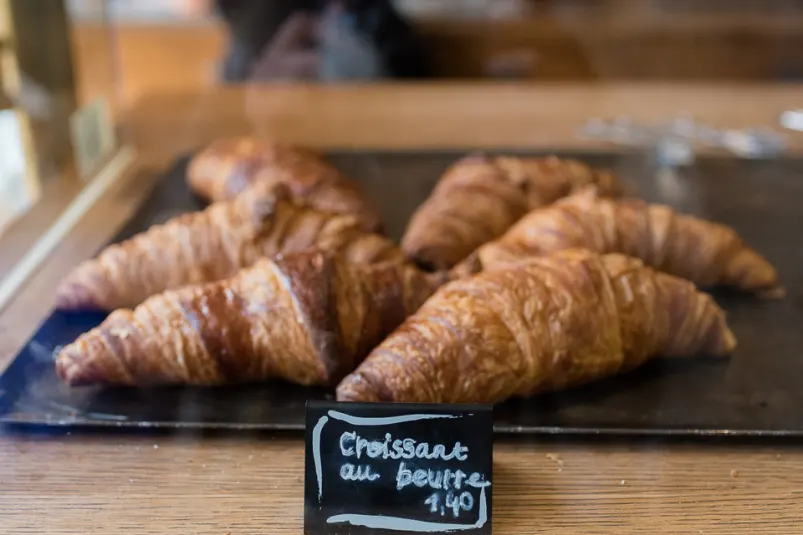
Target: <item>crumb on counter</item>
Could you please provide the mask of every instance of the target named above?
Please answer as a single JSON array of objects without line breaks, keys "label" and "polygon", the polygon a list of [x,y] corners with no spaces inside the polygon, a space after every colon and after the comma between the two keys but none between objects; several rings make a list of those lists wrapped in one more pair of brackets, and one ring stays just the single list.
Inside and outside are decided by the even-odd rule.
[{"label": "crumb on counter", "polygon": [[557,454],[553,453],[548,453],[545,455],[548,460],[555,462],[558,466],[558,470],[561,471],[564,463],[563,459]]}]

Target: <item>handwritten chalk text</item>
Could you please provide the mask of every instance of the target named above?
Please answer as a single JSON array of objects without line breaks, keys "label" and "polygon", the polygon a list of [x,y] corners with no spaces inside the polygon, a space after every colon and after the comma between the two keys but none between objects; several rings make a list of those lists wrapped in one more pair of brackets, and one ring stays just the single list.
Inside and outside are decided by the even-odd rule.
[{"label": "handwritten chalk text", "polygon": [[380,478],[379,474],[372,472],[370,466],[355,466],[349,463],[342,465],[340,471],[340,475],[343,480],[352,481],[374,481]]},{"label": "handwritten chalk text", "polygon": [[390,433],[386,433],[384,441],[366,439],[361,437],[354,431],[343,432],[340,437],[339,444],[342,455],[346,457],[356,456],[358,460],[364,455],[373,459],[379,458],[386,459],[433,459],[465,461],[470,448],[463,446],[458,441],[450,448],[442,444],[436,444],[432,446],[426,442],[417,443],[414,439],[406,438],[394,440]]},{"label": "handwritten chalk text", "polygon": [[482,474],[475,472],[469,475],[460,470],[452,471],[448,469],[444,470],[419,469],[414,471],[406,467],[404,462],[401,462],[397,473],[396,484],[397,490],[401,490],[405,487],[412,484],[417,487],[423,487],[428,486],[434,489],[439,490],[462,489],[464,485],[476,488],[482,488],[491,484],[485,481]]}]

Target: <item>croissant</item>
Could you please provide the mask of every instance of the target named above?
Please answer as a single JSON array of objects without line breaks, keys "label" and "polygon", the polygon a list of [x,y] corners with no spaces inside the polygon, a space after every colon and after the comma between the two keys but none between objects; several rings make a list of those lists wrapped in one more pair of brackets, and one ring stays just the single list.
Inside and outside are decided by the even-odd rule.
[{"label": "croissant", "polygon": [[356,215],[365,225],[367,230],[377,231],[381,226],[379,216],[356,185],[342,176],[337,169],[311,151],[279,143],[251,138],[228,138],[217,140],[201,151],[191,160],[187,170],[188,183],[194,192],[207,200],[216,201],[232,199],[255,183],[280,184],[287,186],[295,197],[320,210]]},{"label": "croissant", "polygon": [[319,211],[292,201],[286,188],[258,184],[231,201],[215,203],[203,211],[177,217],[119,244],[108,246],[94,259],[86,261],[73,270],[57,290],[57,306],[62,309],[94,309],[109,310],[137,305],[150,295],[187,285],[215,281],[233,276],[240,268],[248,267],[262,257],[303,250],[312,247],[339,252],[353,263],[371,263],[403,259],[401,252],[389,239],[365,231],[359,220],[353,216]]},{"label": "croissant", "polygon": [[440,402],[458,403],[469,402],[497,403],[512,397],[527,397],[538,393],[564,389],[634,369],[656,355],[683,357],[701,354],[724,357],[735,348],[735,338],[726,324],[724,314],[709,296],[696,290],[692,283],[645,267],[641,261],[621,255],[600,255],[576,249],[458,280],[441,287],[424,305],[369,355],[356,371],[345,378],[337,388],[337,399],[347,401]]},{"label": "croissant", "polygon": [[596,183],[604,191],[612,194],[618,192],[618,183],[611,173],[594,171],[580,162],[555,158],[525,158],[472,156],[460,160],[447,170],[428,199],[413,215],[402,241],[402,248],[406,255],[420,266],[429,270],[442,270],[450,268],[463,259],[479,246],[501,235],[529,210],[551,203],[579,187]]},{"label": "croissant", "polygon": [[551,206],[529,213],[498,239],[482,246],[453,271],[455,276],[461,276],[515,261],[527,256],[548,254],[561,249],[581,247],[601,253],[617,252],[639,258],[652,267],[689,280],[701,287],[727,285],[746,291],[774,295],[783,294],[776,271],[769,262],[749,246],[729,227],[692,216],[679,214],[667,206],[647,203],[638,199],[613,200],[600,197],[592,188],[566,198]]},{"label": "croissant", "polygon": [[436,275],[425,274],[412,266],[393,262],[369,266],[354,265],[337,256],[317,251],[285,255],[275,260],[264,259],[230,279],[204,285],[186,287],[151,297],[133,310],[116,310],[100,325],[61,351],[56,360],[56,370],[61,379],[72,385],[101,384],[136,385],[174,384],[215,385],[257,381],[278,378],[304,385],[333,385],[360,362],[366,354],[432,294],[440,282]]}]

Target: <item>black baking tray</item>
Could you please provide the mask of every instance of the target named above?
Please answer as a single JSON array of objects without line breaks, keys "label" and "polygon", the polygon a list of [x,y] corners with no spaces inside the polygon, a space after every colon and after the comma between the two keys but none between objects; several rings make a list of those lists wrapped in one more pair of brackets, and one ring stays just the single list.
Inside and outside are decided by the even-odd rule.
[{"label": "black baking tray", "polygon": [[[755,161],[711,157],[698,160],[694,166],[678,171],[658,170],[647,155],[632,153],[562,153],[619,172],[631,191],[650,201],[666,202],[678,209],[729,224],[774,263],[789,291],[785,300],[764,301],[747,296],[716,292],[715,297],[726,310],[740,344],[730,360],[697,359],[653,362],[637,371],[570,391],[502,404],[495,410],[495,430],[500,433],[695,435],[803,435],[803,160],[791,158]],[[0,423],[89,426],[302,430],[306,400],[332,399],[331,391],[276,382],[229,388],[67,388],[54,375],[53,358],[55,351],[104,319],[102,314],[52,313],[0,378]],[[412,211],[425,199],[441,172],[465,151],[443,152],[335,153],[326,156],[347,175],[360,182],[381,211],[389,236],[399,239]],[[115,242],[182,213],[203,207],[185,186],[186,157],[159,180],[145,203],[115,238]]]}]

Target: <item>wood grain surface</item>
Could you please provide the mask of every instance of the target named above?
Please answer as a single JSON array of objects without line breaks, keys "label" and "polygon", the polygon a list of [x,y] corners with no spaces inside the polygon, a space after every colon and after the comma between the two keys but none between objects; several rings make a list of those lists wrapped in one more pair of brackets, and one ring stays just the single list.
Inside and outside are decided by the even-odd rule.
[{"label": "wood grain surface", "polygon": [[[303,511],[303,444],[300,436],[193,437],[137,436],[5,436],[0,442],[0,473],[3,477],[0,523],[4,534],[108,534],[115,533],[236,535],[302,533]],[[494,455],[494,534],[546,533],[563,534],[586,533],[620,535],[624,533],[669,534],[799,533],[803,520],[803,450],[789,447],[660,444],[656,443],[559,443],[534,440],[526,443],[497,442]]]},{"label": "wood grain surface", "polygon": [[[234,89],[213,95],[154,96],[140,103],[132,127],[144,164],[164,164],[181,152],[219,135],[259,132],[321,148],[358,148],[579,146],[572,128],[585,117],[630,113],[638,117],[658,117],[670,110],[689,109],[717,125],[771,124],[781,109],[799,104],[800,87],[738,86],[729,88],[705,86],[572,86],[447,86],[432,87],[280,88],[246,92]],[[97,534],[117,533],[166,534],[192,533],[221,535],[296,533],[302,532],[303,443],[300,435],[229,435],[225,436],[121,434],[76,432],[53,435],[0,428],[0,533]],[[560,440],[541,438],[523,442],[498,441],[495,450],[494,529],[497,534],[546,533],[799,534],[803,525],[803,450],[798,442],[713,442]],[[118,229],[140,201],[155,173],[142,171],[128,175],[95,206],[0,315],[0,369],[4,366],[51,308],[54,287],[69,268],[90,255]]]}]

